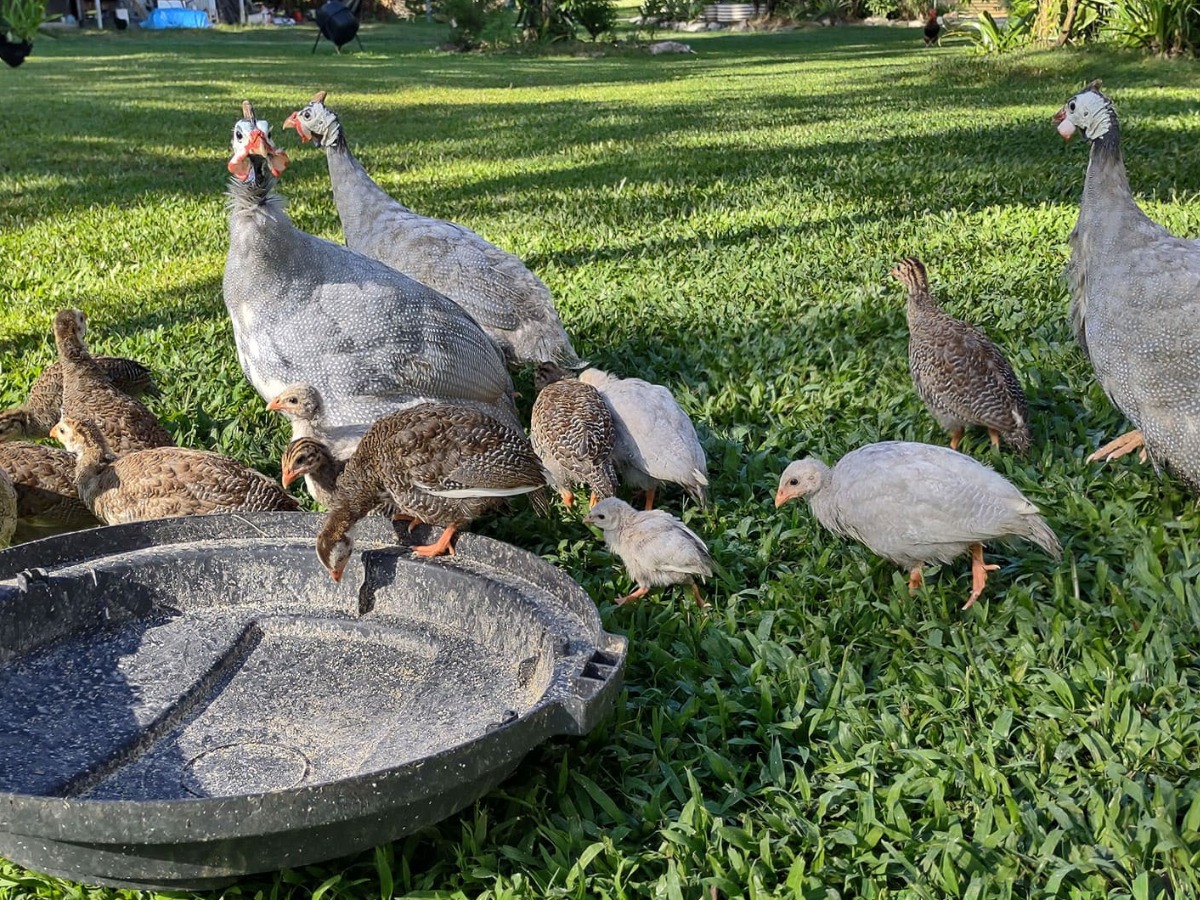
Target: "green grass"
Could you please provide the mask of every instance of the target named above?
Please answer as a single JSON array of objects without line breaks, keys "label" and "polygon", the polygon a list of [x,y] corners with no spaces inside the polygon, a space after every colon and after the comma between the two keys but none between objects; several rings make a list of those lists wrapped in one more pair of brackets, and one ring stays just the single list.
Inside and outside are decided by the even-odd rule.
[{"label": "green grass", "polygon": [[[311,30],[85,35],[40,41],[23,69],[0,72],[4,124],[0,136],[0,401],[15,402],[52,354],[48,324],[55,309],[77,303],[89,311],[95,350],[139,356],[160,370],[165,395],[154,406],[183,442],[223,450],[275,474],[286,430],[241,378],[219,290],[227,241],[223,197],[228,130],[245,97],[274,124],[323,87],[362,160],[383,186],[416,210],[460,221],[523,256],[551,287],[579,352],[602,367],[667,383],[699,424],[711,462],[713,508],[684,513],[724,567],[701,614],[682,590],[619,609],[610,602],[631,585],[575,513],[480,523],[478,529],[536,551],[577,577],[597,601],[607,628],[630,636],[627,686],[614,717],[588,738],[541,747],[501,789],[467,811],[372,854],[247,880],[227,895],[272,898],[419,896],[691,898],[721,896],[888,897],[1180,897],[1200,895],[1200,520],[1194,499],[1133,460],[1089,466],[1082,457],[1124,428],[1070,337],[1061,274],[1082,185],[1086,148],[1059,140],[1048,118],[1085,81],[1103,76],[1121,111],[1131,181],[1147,212],[1179,234],[1200,234],[1197,67],[1099,51],[978,58],[952,47],[923,53],[912,30],[840,28],[767,35],[692,36],[693,57],[462,56],[432,53],[443,27],[365,28],[366,53],[308,55]],[[1059,565],[1031,547],[994,549],[1001,568],[974,609],[959,612],[969,588],[965,561],[930,572],[927,587],[910,599],[901,573],[856,545],[825,534],[803,506],[771,507],[778,473],[790,458],[814,452],[832,460],[865,442],[894,438],[945,441],[908,382],[902,293],[886,272],[909,253],[921,254],[947,307],[982,324],[1010,354],[1030,394],[1036,449],[1026,461],[992,453],[978,434],[965,449],[996,466],[1042,507],[1066,547]],[[279,136],[294,160],[282,183],[299,227],[339,237],[323,158]],[[0,863],[0,898],[126,896],[82,889]]]}]

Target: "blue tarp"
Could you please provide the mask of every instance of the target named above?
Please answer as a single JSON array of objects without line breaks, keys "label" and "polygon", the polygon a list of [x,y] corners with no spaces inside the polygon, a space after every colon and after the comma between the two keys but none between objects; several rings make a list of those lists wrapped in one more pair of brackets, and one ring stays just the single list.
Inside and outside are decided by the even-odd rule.
[{"label": "blue tarp", "polygon": [[213,27],[206,11],[196,10],[176,8],[156,9],[140,24],[140,28],[151,29],[190,28],[206,28]]}]

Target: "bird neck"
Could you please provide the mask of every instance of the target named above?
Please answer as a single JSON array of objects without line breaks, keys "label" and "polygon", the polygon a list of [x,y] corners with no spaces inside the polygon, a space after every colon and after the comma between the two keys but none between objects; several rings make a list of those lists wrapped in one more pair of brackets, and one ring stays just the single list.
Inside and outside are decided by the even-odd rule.
[{"label": "bird neck", "polygon": [[65,362],[78,363],[92,360],[81,337],[75,332],[55,333],[55,342],[57,351],[61,360]]},{"label": "bird neck", "polygon": [[941,312],[941,307],[933,297],[925,285],[910,285],[907,303],[907,314],[910,321],[914,318],[932,312]]},{"label": "bird neck", "polygon": [[370,232],[375,218],[385,209],[399,207],[406,209],[377,185],[343,140],[337,145],[328,147],[326,152],[333,194],[346,237],[347,242],[353,246],[356,237]]},{"label": "bird neck", "polygon": [[108,472],[115,458],[98,435],[85,436],[83,447],[76,455],[75,479],[76,487],[81,499],[90,507],[92,501],[99,492],[99,479]]},{"label": "bird neck", "polygon": [[234,178],[230,180],[228,190],[229,206],[232,212],[257,209],[266,206],[282,206],[283,200],[274,191],[279,180],[271,173],[266,161],[254,156],[251,161],[252,174],[244,181]]}]

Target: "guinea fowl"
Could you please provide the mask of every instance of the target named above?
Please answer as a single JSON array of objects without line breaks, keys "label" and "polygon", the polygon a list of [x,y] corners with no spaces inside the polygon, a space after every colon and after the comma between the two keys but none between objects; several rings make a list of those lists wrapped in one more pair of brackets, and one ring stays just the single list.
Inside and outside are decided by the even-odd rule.
[{"label": "guinea fowl", "polygon": [[538,367],[535,380],[539,389],[531,414],[530,441],[547,471],[550,483],[560,494],[568,509],[574,502],[572,485],[582,482],[590,488],[589,507],[594,507],[599,500],[612,496],[615,491],[616,475],[612,459],[616,438],[616,431],[611,412],[596,388],[567,376],[567,372],[555,364],[543,364]]},{"label": "guinea fowl", "polygon": [[320,385],[329,427],[349,436],[334,453],[344,459],[371,423],[366,414],[393,410],[425,397],[473,406],[518,426],[510,379],[501,352],[472,319],[453,301],[379,262],[296,229],[284,210],[282,199],[274,192],[275,178],[287,162],[269,141],[267,123],[256,119],[248,103],[233,130],[230,199],[230,245],[224,273],[224,297],[232,322],[239,360],[248,379],[265,400],[275,397],[287,385],[302,383]]},{"label": "guinea fowl", "polygon": [[41,444],[20,442],[0,443],[0,470],[9,476],[16,490],[17,516],[22,525],[43,528],[49,527],[82,528],[97,525],[98,521],[79,498],[74,482],[76,460],[72,453],[60,448]]},{"label": "guinea fowl", "polygon": [[456,530],[515,495],[537,491],[545,486],[545,472],[524,434],[477,410],[450,404],[428,403],[387,415],[372,425],[338,479],[336,496],[317,539],[317,555],[335,580],[339,580],[354,548],[349,531],[385,497],[397,511],[421,523],[445,527],[436,543],[414,548],[413,553],[424,558],[454,552],[451,543]]},{"label": "guinea fowl", "polygon": [[998,347],[975,326],[944,313],[930,293],[925,268],[918,259],[909,256],[891,272],[908,290],[907,317],[909,332],[908,356],[910,372],[918,394],[940,425],[951,433],[950,447],[957,450],[966,425],[980,425],[987,428],[992,445],[998,447],[1001,436],[1020,453],[1027,453],[1031,441],[1026,397],[1011,366]]},{"label": "guinea fowl", "polygon": [[17,498],[13,483],[5,472],[0,471],[0,548],[9,546],[17,526]]},{"label": "guinea fowl", "polygon": [[339,477],[346,463],[335,459],[327,446],[318,439],[306,436],[293,439],[285,448],[281,462],[282,472],[281,483],[286,489],[296,477],[304,476],[309,493],[322,505],[327,508],[332,505]]},{"label": "guinea fowl", "polygon": [[914,591],[923,583],[922,567],[935,561],[946,563],[969,551],[972,559],[973,590],[963,610],[968,608],[982,595],[988,572],[999,567],[983,565],[983,542],[1012,536],[1033,541],[1057,560],[1062,552],[1056,536],[1029,501],[1001,475],[973,459],[949,448],[910,442],[884,442],[867,445],[845,455],[832,469],[814,457],[791,462],[781,477],[775,500],[776,508],[795,498],[806,498],[818,521],[833,533],[857,539],[875,553],[910,571],[909,588]]},{"label": "guinea fowl", "polygon": [[81,310],[65,309],[57,314],[54,323],[54,335],[62,366],[62,416],[87,418],[99,428],[108,447],[118,455],[154,447],[174,446],[173,439],[149,410],[137,400],[117,389],[91,357],[83,342],[87,318]]},{"label": "guinea fowl", "polygon": [[619,498],[609,498],[599,502],[582,521],[600,528],[607,546],[621,559],[638,588],[629,594],[616,599],[618,605],[644,596],[651,588],[689,583],[698,606],[706,606],[695,582],[696,577],[704,578],[712,575],[712,561],[705,543],[678,518],[662,510],[638,511]]},{"label": "guinea fowl", "polygon": [[596,368],[589,368],[580,374],[579,380],[596,388],[610,408],[616,429],[615,464],[623,479],[633,486],[646,491],[645,508],[652,508],[658,485],[665,482],[679,484],[700,504],[706,503],[706,458],[692,422],[666,388],[637,378],[619,378]]},{"label": "guinea fowl", "polygon": [[499,248],[461,225],[416,214],[382,191],[351,153],[338,116],[324,105],[325,91],[321,91],[303,108],[289,115],[283,126],[294,128],[303,142],[311,140],[326,153],[334,197],[348,247],[380,261],[449,297],[467,311],[501,348],[510,366],[555,362],[573,369],[582,367],[556,311],[548,287],[515,256]]},{"label": "guinea fowl", "polygon": [[75,484],[79,497],[99,520],[109,524],[191,515],[264,511],[298,511],[298,503],[267,477],[226,456],[206,451],[175,447],[160,447],[136,451],[114,458],[100,429],[93,422],[63,417],[50,434],[76,456]]},{"label": "guinea fowl", "polygon": [[1175,237],[1144,214],[1133,198],[1121,152],[1119,124],[1112,104],[1095,82],[1070,99],[1054,117],[1061,135],[1068,140],[1078,128],[1092,145],[1079,216],[1069,239],[1071,257],[1067,271],[1072,298],[1071,317],[1074,331],[1108,397],[1132,422],[1136,429],[1101,447],[1087,460],[1112,459],[1140,449],[1196,490],[1200,490],[1200,241]]},{"label": "guinea fowl", "polygon": [[[31,386],[26,402],[20,406],[0,411],[0,442],[30,440],[48,437],[50,430],[60,417],[62,404],[62,362],[56,361],[42,370]],[[132,397],[159,394],[150,370],[139,362],[127,358],[99,356],[93,357],[93,361],[118,390]]]}]

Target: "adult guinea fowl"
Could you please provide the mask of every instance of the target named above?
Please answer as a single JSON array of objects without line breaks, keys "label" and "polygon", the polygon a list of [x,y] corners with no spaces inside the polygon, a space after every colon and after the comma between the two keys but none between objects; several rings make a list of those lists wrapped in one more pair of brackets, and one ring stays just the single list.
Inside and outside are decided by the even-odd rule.
[{"label": "adult guinea fowl", "polygon": [[707,471],[706,457],[693,424],[667,388],[638,378],[620,378],[597,368],[588,368],[580,374],[579,381],[597,388],[610,410],[616,427],[614,462],[623,479],[632,486],[645,490],[645,509],[651,509],[657,488],[663,482],[678,484],[700,504],[706,503]]},{"label": "adult guinea fowl", "polygon": [[1090,143],[1090,156],[1078,220],[1069,237],[1071,256],[1067,272],[1072,297],[1071,316],[1074,331],[1107,395],[1137,429],[1099,448],[1088,460],[1111,459],[1141,448],[1157,464],[1162,463],[1194,490],[1200,490],[1200,241],[1177,238],[1145,215],[1132,196],[1121,151],[1119,125],[1114,107],[1095,82],[1070,99],[1054,117],[1061,135],[1068,140],[1079,129]]},{"label": "adult guinea fowl", "polygon": [[845,455],[832,469],[814,457],[791,462],[781,477],[775,500],[776,508],[795,498],[806,498],[819,523],[832,532],[859,540],[878,555],[910,570],[909,588],[914,591],[923,583],[922,566],[936,562],[948,563],[969,550],[972,561],[973,588],[964,610],[976,601],[985,587],[988,571],[999,568],[983,563],[983,542],[1006,537],[1024,538],[1035,543],[1056,559],[1061,555],[1060,542],[1033,505],[1007,479],[971,458],[948,448],[909,442],[884,442],[864,446]]},{"label": "adult guinea fowl", "polygon": [[324,105],[325,91],[321,91],[303,108],[289,115],[283,126],[294,128],[303,142],[311,140],[326,153],[334,197],[348,247],[380,261],[449,297],[467,311],[502,349],[510,367],[554,361],[571,368],[582,367],[556,311],[548,287],[515,256],[499,248],[461,225],[416,214],[381,190],[351,153],[338,116]]},{"label": "adult guinea fowl", "polygon": [[909,257],[900,262],[892,273],[908,290],[907,317],[909,332],[908,356],[910,372],[918,394],[941,426],[951,433],[950,447],[957,450],[967,424],[980,425],[987,428],[992,445],[998,447],[1001,436],[1020,453],[1025,454],[1031,446],[1026,398],[1012,368],[998,347],[974,325],[946,314],[931,295],[925,268],[917,258]]},{"label": "adult guinea fowl", "polygon": [[255,118],[248,102],[233,129],[230,198],[230,245],[224,273],[224,298],[232,321],[239,361],[251,384],[268,401],[289,384],[306,383],[320,387],[329,424],[354,436],[337,454],[344,459],[370,424],[362,408],[394,410],[421,398],[433,398],[475,407],[517,425],[511,382],[500,351],[474,321],[453,301],[379,262],[296,229],[284,210],[282,200],[274,191],[276,176],[286,165],[286,158],[269,142],[267,123]]},{"label": "adult guinea fowl", "polygon": [[[56,361],[43,369],[31,386],[27,400],[19,406],[0,411],[0,442],[31,440],[48,437],[50,430],[61,416],[62,398],[62,362]],[[159,393],[150,370],[142,364],[134,360],[118,357],[96,356],[93,361],[118,390],[134,398]]]},{"label": "adult guinea fowl", "polygon": [[451,542],[457,529],[500,504],[508,497],[538,491],[545,486],[545,473],[525,434],[477,411],[456,405],[429,403],[391,414],[373,423],[339,478],[333,504],[317,537],[317,555],[335,580],[339,580],[354,548],[349,531],[383,499],[391,502],[397,511],[421,523],[444,526],[444,532],[435,543],[414,548],[414,555],[429,557],[454,552]]},{"label": "adult guinea fowl", "polygon": [[76,456],[75,484],[80,498],[99,520],[109,524],[191,515],[238,512],[299,510],[297,502],[266,476],[230,458],[212,452],[176,447],[158,447],[113,457],[100,430],[89,421],[64,417],[50,433]]},{"label": "adult guinea fowl", "polygon": [[86,328],[86,315],[78,309],[64,309],[57,314],[54,321],[54,334],[62,368],[62,415],[90,419],[102,433],[109,448],[118,455],[154,447],[172,446],[174,442],[170,434],[144,405],[116,388],[92,358],[83,341]]}]

